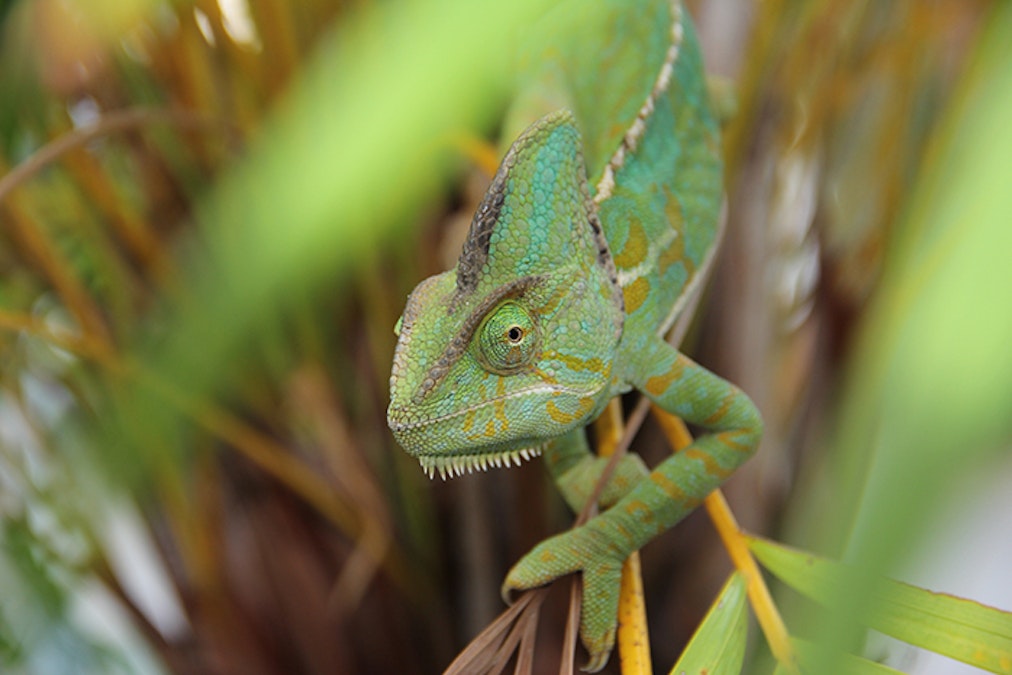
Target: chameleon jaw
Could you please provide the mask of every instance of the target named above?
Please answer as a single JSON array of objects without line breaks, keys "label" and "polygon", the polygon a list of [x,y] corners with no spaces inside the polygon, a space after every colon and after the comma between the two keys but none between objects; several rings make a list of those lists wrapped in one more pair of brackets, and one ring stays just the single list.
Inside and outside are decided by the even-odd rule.
[{"label": "chameleon jaw", "polygon": [[531,448],[524,448],[519,450],[491,452],[466,455],[423,455],[417,457],[424,472],[433,480],[437,471],[443,480],[475,471],[485,471],[492,467],[501,468],[510,466],[511,462],[517,466],[525,461],[542,454],[543,446]]}]

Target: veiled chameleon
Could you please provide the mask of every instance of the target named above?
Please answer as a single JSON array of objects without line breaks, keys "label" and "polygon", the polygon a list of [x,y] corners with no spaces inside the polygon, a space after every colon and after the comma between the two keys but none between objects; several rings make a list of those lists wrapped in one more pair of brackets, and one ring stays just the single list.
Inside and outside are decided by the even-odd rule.
[{"label": "veiled chameleon", "polygon": [[429,474],[454,475],[542,455],[569,505],[579,509],[603,469],[603,461],[589,453],[583,431],[613,397],[636,387],[661,408],[709,431],[649,472],[635,455],[626,457],[601,498],[605,511],[581,527],[550,538],[524,557],[508,574],[503,591],[539,586],[569,572],[582,571],[584,588],[581,636],[591,655],[589,669],[602,668],[614,643],[620,569],[625,557],[680,520],[754,452],[762,430],[758,411],[740,390],[691,361],[662,339],[703,279],[716,249],[722,192],[718,129],[709,109],[694,30],[680,3],[670,0],[586,0],[557,7],[534,33],[525,59],[524,83],[506,127],[550,109],[513,142],[477,212],[456,268],[423,281],[410,296],[401,321],[392,374],[388,422],[398,440]]}]

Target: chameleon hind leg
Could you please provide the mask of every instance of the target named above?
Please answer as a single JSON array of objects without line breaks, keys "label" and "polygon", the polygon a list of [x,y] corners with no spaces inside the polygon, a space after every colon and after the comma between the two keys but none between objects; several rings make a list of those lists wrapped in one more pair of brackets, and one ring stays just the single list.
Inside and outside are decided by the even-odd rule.
[{"label": "chameleon hind leg", "polygon": [[706,370],[658,338],[652,338],[626,354],[625,378],[663,409],[707,431],[686,448],[666,459],[606,511],[582,526],[553,537],[538,545],[514,566],[503,585],[504,593],[542,585],[560,576],[579,571],[583,576],[583,610],[581,618],[581,638],[591,657],[585,670],[600,670],[607,661],[615,640],[621,564],[630,554],[682,519],[754,452],[762,433],[761,418],[753,403],[739,388]]}]

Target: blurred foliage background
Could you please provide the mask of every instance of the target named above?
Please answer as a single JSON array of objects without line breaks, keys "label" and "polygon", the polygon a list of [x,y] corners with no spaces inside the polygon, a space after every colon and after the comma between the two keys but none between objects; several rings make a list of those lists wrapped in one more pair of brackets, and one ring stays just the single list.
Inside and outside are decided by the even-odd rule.
[{"label": "blurred foliage background", "polygon": [[[511,89],[509,48],[544,3],[227,0],[5,0],[0,12],[0,671],[16,673],[437,673],[501,608],[497,588],[510,564],[541,538],[568,525],[570,518],[538,464],[433,484],[393,442],[384,421],[394,324],[413,285],[451,265],[487,178],[466,149],[494,133]],[[702,0],[690,3],[717,85],[735,92],[725,137],[729,227],[717,270],[685,349],[751,394],[768,420],[763,447],[726,490],[738,517],[750,530],[896,573],[909,568],[924,536],[990,479],[1008,487],[1012,407],[1012,130],[1012,19],[1008,4],[974,0],[870,2]],[[674,661],[731,567],[703,515],[697,514],[643,551],[643,565],[655,661],[660,670]],[[565,597],[546,609],[539,648],[548,673],[558,654]],[[649,424],[633,446],[652,463],[669,451]],[[996,544],[1012,541],[1007,510],[985,527]],[[986,546],[966,553],[980,570],[1000,549]]]}]

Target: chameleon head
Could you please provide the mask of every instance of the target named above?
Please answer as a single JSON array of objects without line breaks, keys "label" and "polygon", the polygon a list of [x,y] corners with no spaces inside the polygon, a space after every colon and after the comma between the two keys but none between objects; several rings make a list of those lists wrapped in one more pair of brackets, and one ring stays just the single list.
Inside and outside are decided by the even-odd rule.
[{"label": "chameleon head", "polygon": [[623,308],[613,264],[588,191],[578,132],[568,111],[546,116],[523,133],[511,147],[476,214],[456,269],[424,280],[411,294],[399,325],[392,375],[388,423],[401,445],[420,461],[427,474],[454,475],[537,455],[546,441],[585,423],[598,414],[613,392],[612,358],[622,332]]}]

